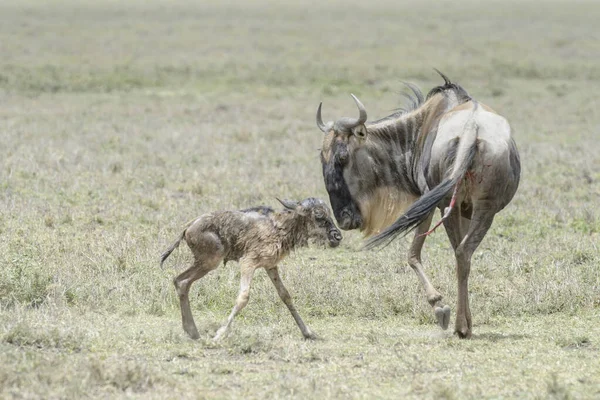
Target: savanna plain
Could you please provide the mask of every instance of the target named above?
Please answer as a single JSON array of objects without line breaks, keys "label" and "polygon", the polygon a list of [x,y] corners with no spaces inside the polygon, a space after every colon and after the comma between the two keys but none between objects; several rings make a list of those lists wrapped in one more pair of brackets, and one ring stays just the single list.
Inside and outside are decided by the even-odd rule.
[{"label": "savanna plain", "polygon": [[[401,1],[243,2],[127,1],[1,1],[0,6],[0,398],[533,398],[579,399],[600,398],[600,57],[599,5],[593,1]],[[403,81],[413,82],[426,91],[442,82],[431,67],[436,67],[511,121],[523,166],[521,185],[511,204],[500,214],[473,259],[470,283],[474,337],[463,341],[438,328],[419,282],[406,262],[409,239],[400,239],[380,251],[363,251],[360,232],[344,232],[343,244],[334,250],[312,247],[296,252],[281,265],[281,274],[303,319],[321,339],[305,341],[263,270],[255,275],[249,305],[235,321],[232,333],[218,344],[209,340],[232,308],[239,283],[238,265],[230,262],[193,285],[190,302],[202,338],[194,342],[182,331],[178,301],[171,280],[193,259],[185,244],[160,269],[159,256],[190,219],[210,210],[243,208],[260,204],[278,207],[275,198],[326,197],[318,154],[322,136],[313,119],[320,100],[326,121],[357,114],[350,93],[360,96],[372,120],[402,106]],[[424,243],[424,265],[435,285],[455,311],[456,285],[453,254],[442,229]]]}]

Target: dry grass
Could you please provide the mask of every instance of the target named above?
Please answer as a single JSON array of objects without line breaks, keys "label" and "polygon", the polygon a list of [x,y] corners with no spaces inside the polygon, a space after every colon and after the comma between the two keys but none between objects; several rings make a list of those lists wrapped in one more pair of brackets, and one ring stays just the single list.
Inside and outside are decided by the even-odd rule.
[{"label": "dry grass", "polygon": [[[380,1],[347,5],[347,1],[283,6],[262,0],[236,3],[146,2],[59,2],[0,2],[0,322],[0,397],[29,398],[129,397],[258,397],[393,398],[592,398],[600,396],[600,251],[600,159],[598,102],[594,88],[600,78],[600,50],[593,2],[485,2],[438,3]],[[274,197],[326,197],[318,159],[320,133],[313,124],[316,107],[323,100],[326,120],[356,113],[348,92],[358,93],[374,120],[398,106],[401,79],[415,82],[425,90],[439,82],[430,67],[440,68],[477,98],[509,117],[523,159],[523,182],[512,204],[499,217],[474,258],[471,294],[475,338],[464,342],[437,330],[416,278],[405,264],[407,241],[400,240],[382,252],[358,252],[361,236],[351,231],[337,250],[308,249],[292,257],[282,267],[283,277],[308,325],[324,339],[305,343],[264,273],[258,273],[249,304],[226,341],[216,346],[207,340],[232,307],[238,282],[237,266],[230,265],[208,276],[193,288],[192,305],[203,339],[194,343],[183,335],[172,279],[191,257],[185,250],[177,252],[167,269],[158,268],[158,256],[189,219],[209,210],[275,203]],[[457,297],[449,242],[440,231],[425,246],[426,269],[451,305]]]}]

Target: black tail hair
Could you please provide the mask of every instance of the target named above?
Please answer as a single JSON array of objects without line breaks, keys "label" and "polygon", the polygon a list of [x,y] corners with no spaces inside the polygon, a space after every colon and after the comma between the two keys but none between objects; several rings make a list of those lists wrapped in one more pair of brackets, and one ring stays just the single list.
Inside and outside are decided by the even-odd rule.
[{"label": "black tail hair", "polygon": [[441,200],[449,194],[454,187],[464,176],[469,168],[477,150],[477,141],[473,141],[470,146],[467,154],[460,164],[459,168],[454,175],[446,179],[418,199],[406,212],[391,225],[382,232],[367,241],[364,247],[366,249],[371,249],[391,243],[397,236],[407,234],[423,222],[437,206]]}]

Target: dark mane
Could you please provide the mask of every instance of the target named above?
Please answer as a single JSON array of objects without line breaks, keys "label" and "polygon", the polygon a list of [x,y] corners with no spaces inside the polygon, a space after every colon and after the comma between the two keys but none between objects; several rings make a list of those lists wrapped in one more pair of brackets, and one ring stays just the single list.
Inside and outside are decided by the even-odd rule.
[{"label": "dark mane", "polygon": [[453,91],[457,97],[459,103],[461,104],[472,99],[464,88],[458,84],[451,82],[448,77],[437,69],[433,68],[444,80],[444,84],[435,87],[430,90],[426,96],[424,96],[421,90],[416,85],[409,82],[401,82],[413,93],[407,92],[402,92],[401,96],[406,99],[406,104],[399,108],[395,109],[393,113],[380,119],[370,122],[373,124],[379,123],[384,121],[398,118],[417,109],[433,96],[440,93],[444,93],[448,91]]},{"label": "dark mane", "polygon": [[464,88],[459,85],[455,83],[452,83],[448,77],[440,71],[435,68],[434,69],[444,80],[444,84],[433,88],[430,90],[426,97],[426,100],[439,93],[443,93],[446,91],[450,90],[454,91],[460,103],[462,103],[471,100],[471,98]]},{"label": "dark mane", "polygon": [[402,107],[395,109],[392,114],[375,121],[370,122],[372,123],[378,123],[390,119],[394,119],[413,111],[420,107],[425,101],[425,98],[422,92],[416,85],[409,82],[401,82],[413,93],[403,92],[402,91],[401,96],[405,99],[407,104]]},{"label": "dark mane", "polygon": [[418,108],[424,103],[425,99],[420,89],[415,85],[409,82],[402,82],[406,87],[412,91],[412,93],[402,92],[401,95],[403,97],[407,100],[408,104],[404,107],[402,107],[396,110],[397,112],[406,113],[413,111]]}]

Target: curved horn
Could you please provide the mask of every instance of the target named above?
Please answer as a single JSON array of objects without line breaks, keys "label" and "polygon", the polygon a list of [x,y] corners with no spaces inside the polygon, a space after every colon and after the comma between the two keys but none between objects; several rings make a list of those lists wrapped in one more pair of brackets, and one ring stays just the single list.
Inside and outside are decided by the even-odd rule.
[{"label": "curved horn", "polygon": [[322,132],[324,133],[328,133],[331,128],[331,124],[330,123],[326,124],[323,122],[321,114],[322,102],[319,105],[316,116],[316,121],[317,125]]},{"label": "curved horn", "polygon": [[351,95],[355,102],[359,110],[359,119],[349,118],[342,118],[335,123],[336,129],[348,130],[357,127],[357,126],[365,123],[367,119],[367,114],[366,110],[364,106],[357,97],[352,93]]},{"label": "curved horn", "polygon": [[355,102],[359,110],[359,118],[357,122],[357,125],[361,125],[365,123],[367,120],[367,114],[366,110],[364,106],[357,97],[353,94],[351,94],[351,95]]}]

